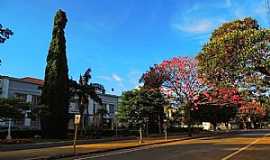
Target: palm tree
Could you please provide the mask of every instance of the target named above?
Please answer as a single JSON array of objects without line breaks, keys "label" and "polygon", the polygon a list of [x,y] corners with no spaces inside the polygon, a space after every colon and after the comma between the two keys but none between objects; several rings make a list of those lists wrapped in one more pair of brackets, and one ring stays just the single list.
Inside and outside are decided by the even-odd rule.
[{"label": "palm tree", "polygon": [[89,116],[88,106],[89,102],[89,97],[100,104],[102,104],[101,98],[96,94],[95,88],[90,82],[89,84],[91,77],[91,70],[89,67],[85,72],[83,76],[80,75],[79,83],[78,83],[75,81],[71,80],[71,91],[73,96],[78,96],[79,110],[81,117],[81,135],[85,128],[85,119],[88,119],[88,117],[84,117],[84,113],[86,109],[87,116]]},{"label": "palm tree", "polygon": [[106,108],[104,107],[101,108],[97,110],[97,114],[99,118],[99,122],[98,127],[99,129],[103,129],[104,127],[105,122],[106,124],[106,117],[108,114],[108,112]]}]

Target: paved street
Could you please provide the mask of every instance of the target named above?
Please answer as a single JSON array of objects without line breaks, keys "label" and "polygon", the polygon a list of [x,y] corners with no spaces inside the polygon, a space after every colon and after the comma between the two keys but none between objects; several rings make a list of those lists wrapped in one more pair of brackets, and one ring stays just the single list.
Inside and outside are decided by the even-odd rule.
[{"label": "paved street", "polygon": [[132,149],[110,152],[102,154],[96,154],[80,157],[76,160],[92,160],[90,159],[99,160],[181,160],[245,160],[270,160],[270,130],[260,130],[258,131],[245,131],[240,134],[227,137],[203,138],[176,142],[165,144],[148,146]]},{"label": "paved street", "polygon": [[[57,146],[58,144],[54,147],[47,147],[45,143],[43,147],[35,148],[42,144],[38,144],[34,149],[30,149],[33,147],[25,147],[25,149],[21,148],[19,150],[16,146],[13,151],[11,149],[12,147],[7,150],[0,150],[0,160],[12,160],[31,159],[33,158],[38,159],[43,158],[41,159],[47,158],[54,159],[57,157],[67,156],[69,157],[73,155],[73,145],[68,144],[66,145]],[[164,139],[164,137],[147,137],[149,138],[144,138],[144,142],[143,144],[139,144],[137,139],[112,141],[108,141],[102,142],[100,141],[96,143],[92,143],[84,144],[77,145],[77,153],[81,155],[84,154],[94,153],[101,152],[107,152],[113,150],[117,150],[125,148],[132,148],[140,146],[150,145],[159,143],[167,143]],[[178,141],[186,139],[190,139],[190,137],[187,137],[186,134],[170,136],[169,135],[168,140],[169,141]],[[211,136],[211,134],[207,133],[199,133],[201,134],[196,134],[195,137],[202,137]]]}]

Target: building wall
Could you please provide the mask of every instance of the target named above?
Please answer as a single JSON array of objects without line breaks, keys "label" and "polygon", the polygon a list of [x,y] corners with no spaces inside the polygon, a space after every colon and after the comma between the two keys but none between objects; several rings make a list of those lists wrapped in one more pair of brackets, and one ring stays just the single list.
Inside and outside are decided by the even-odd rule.
[{"label": "building wall", "polygon": [[[104,94],[100,93],[102,94],[98,94],[101,99],[103,104],[101,105],[89,97],[89,102],[87,107],[84,112],[85,124],[85,125],[92,126],[97,126],[101,125],[102,122],[100,121],[101,119],[98,114],[99,109],[104,108],[106,109],[109,114],[106,116],[104,118],[111,122],[113,122],[115,117],[115,112],[117,111],[118,97],[118,96],[106,94]],[[69,113],[74,114],[79,114],[78,103],[72,102],[70,104]],[[73,123],[74,119],[71,119],[69,123],[69,128],[72,129],[74,128],[74,124]]]},{"label": "building wall", "polygon": [[[41,96],[41,90],[39,85],[28,82],[23,81],[20,79],[4,76],[0,76],[0,88],[1,90],[0,97],[5,98],[20,98],[30,103],[37,104],[37,100],[35,100]],[[85,121],[86,125],[91,125],[95,123],[100,125],[100,118],[94,118],[94,115],[97,115],[99,109],[104,108],[106,109],[109,114],[105,117],[103,117],[111,121],[115,118],[115,112],[117,111],[118,97],[118,96],[103,93],[106,91],[102,92],[97,92],[103,103],[102,105],[101,105],[96,102],[94,102],[89,96],[89,103],[84,113],[86,118],[87,118]],[[24,120],[15,122],[14,126],[15,125],[20,128],[33,128],[37,129],[41,127],[40,126],[39,121],[32,121],[28,116],[31,111],[30,109],[29,111],[25,111],[25,116]],[[69,111],[70,114],[79,114],[78,101],[78,97],[74,96],[70,102]],[[73,123],[73,119],[71,119],[69,124],[69,128],[73,128],[74,124]]]},{"label": "building wall", "polygon": [[[3,76],[1,77],[0,78],[1,82],[0,86],[1,90],[0,98],[20,98],[26,102],[31,103],[35,105],[38,103],[38,100],[41,95],[41,90],[39,86],[39,85],[27,82],[25,82],[19,79]],[[21,128],[33,128],[38,129],[40,128],[40,124],[36,121],[32,121],[29,116],[30,111],[32,110],[23,111],[25,112],[25,116],[24,120],[16,121],[12,124],[16,127]]]},{"label": "building wall", "polygon": [[9,80],[9,88],[8,97],[15,97],[17,93],[19,93],[29,95],[35,95],[40,96],[41,94],[41,90],[40,90],[38,85],[24,82],[13,80]]}]

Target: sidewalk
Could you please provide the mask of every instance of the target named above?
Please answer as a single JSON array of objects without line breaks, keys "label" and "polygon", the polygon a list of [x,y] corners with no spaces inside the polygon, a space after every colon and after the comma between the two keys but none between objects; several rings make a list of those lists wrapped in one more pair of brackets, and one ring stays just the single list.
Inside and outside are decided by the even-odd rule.
[{"label": "sidewalk", "polygon": [[[144,139],[144,143],[140,144],[139,145],[138,140],[125,140],[106,142],[91,144],[85,144],[77,145],[77,155],[82,155],[92,153],[96,153],[115,150],[131,148],[148,145],[154,144],[158,144],[170,142],[190,139],[203,137],[210,136],[209,134],[201,133],[202,134],[197,134],[192,137],[187,137],[186,135],[174,136],[170,136],[166,142],[163,137],[147,138]],[[39,159],[53,159],[67,157],[72,157],[73,155],[73,146],[71,145],[66,145],[68,146],[54,147],[35,149],[28,149],[24,150],[8,151],[0,152],[0,160],[7,160],[30,159],[34,160]]]},{"label": "sidewalk", "polygon": [[[16,144],[0,144],[0,152],[5,151],[26,150],[27,149],[36,149],[52,147],[58,147],[62,146],[73,145],[73,141],[71,140],[66,140],[64,141],[54,141],[44,142],[34,143]],[[98,143],[115,141],[126,140],[134,140],[137,138],[134,136],[130,136],[126,137],[115,137],[99,139],[78,140],[77,139],[77,144],[89,144]]]}]

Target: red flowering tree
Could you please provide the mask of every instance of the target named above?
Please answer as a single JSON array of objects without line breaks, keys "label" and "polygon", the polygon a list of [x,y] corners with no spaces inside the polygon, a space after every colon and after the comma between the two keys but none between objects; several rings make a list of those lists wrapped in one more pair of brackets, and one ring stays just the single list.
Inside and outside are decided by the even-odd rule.
[{"label": "red flowering tree", "polygon": [[230,87],[224,87],[222,88],[214,88],[207,91],[205,91],[194,97],[194,107],[191,112],[191,115],[194,120],[201,122],[209,122],[213,124],[215,130],[218,122],[219,123],[224,122],[226,125],[228,121],[236,116],[239,107],[241,103],[241,98],[236,88]]},{"label": "red flowering tree", "polygon": [[246,102],[242,103],[240,108],[239,109],[239,115],[238,117],[241,124],[242,122],[243,127],[246,128],[247,128],[247,123],[251,124],[249,125],[254,125],[254,122],[259,122],[259,124],[264,117],[265,119],[266,113],[266,109],[258,102],[254,100],[251,102]]},{"label": "red flowering tree", "polygon": [[197,77],[197,63],[195,59],[187,57],[175,57],[169,60],[165,60],[160,64],[153,66],[148,72],[143,75],[142,80],[146,86],[155,87],[160,87],[162,93],[164,93],[167,97],[171,99],[173,103],[182,104],[186,104],[186,121],[188,122],[189,130],[189,135],[191,135],[191,129],[190,110],[193,106],[193,102],[194,98],[198,93],[200,89],[200,84]]}]

